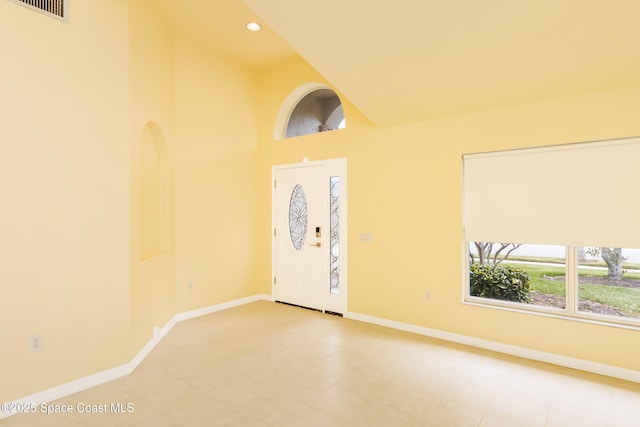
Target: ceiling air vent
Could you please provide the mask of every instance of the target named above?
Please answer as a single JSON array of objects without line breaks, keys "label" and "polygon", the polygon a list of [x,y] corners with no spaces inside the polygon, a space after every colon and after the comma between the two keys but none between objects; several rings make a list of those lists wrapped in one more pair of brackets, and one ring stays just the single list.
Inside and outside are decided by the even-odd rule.
[{"label": "ceiling air vent", "polygon": [[8,0],[14,3],[22,5],[30,9],[32,9],[62,20],[67,21],[67,4],[69,0]]}]

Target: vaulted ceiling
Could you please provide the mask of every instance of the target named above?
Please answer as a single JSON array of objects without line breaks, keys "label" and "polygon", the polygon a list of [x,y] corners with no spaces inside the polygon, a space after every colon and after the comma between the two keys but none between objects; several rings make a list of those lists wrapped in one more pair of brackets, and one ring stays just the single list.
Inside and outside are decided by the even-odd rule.
[{"label": "vaulted ceiling", "polygon": [[[383,126],[534,101],[549,98],[640,83],[640,0],[555,0],[551,1],[513,0],[323,0],[192,0],[188,2],[158,0],[176,28],[197,38],[212,48],[255,67],[268,66],[295,52],[300,55],[376,125]],[[264,25],[264,31],[252,34],[243,25],[254,18]]]},{"label": "vaulted ceiling", "polygon": [[[213,51],[217,53],[228,57],[242,64],[255,68],[263,68],[275,65],[279,61],[296,54],[294,50],[247,5],[241,0],[191,0],[187,1],[173,0],[156,0],[168,23],[174,30],[182,36],[194,40]],[[251,32],[246,29],[246,24],[250,22],[259,22],[263,29],[258,32]]]}]

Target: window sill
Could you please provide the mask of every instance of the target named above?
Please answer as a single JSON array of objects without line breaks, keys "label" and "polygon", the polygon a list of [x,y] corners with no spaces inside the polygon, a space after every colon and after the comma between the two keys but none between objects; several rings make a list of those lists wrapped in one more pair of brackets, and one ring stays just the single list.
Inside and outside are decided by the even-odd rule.
[{"label": "window sill", "polygon": [[573,321],[581,323],[625,329],[629,330],[640,331],[640,320],[624,320],[613,316],[594,314],[585,315],[569,313],[566,309],[560,309],[538,306],[531,307],[525,304],[494,300],[488,301],[482,298],[470,297],[466,297],[462,304],[479,307],[532,315],[568,321]]}]

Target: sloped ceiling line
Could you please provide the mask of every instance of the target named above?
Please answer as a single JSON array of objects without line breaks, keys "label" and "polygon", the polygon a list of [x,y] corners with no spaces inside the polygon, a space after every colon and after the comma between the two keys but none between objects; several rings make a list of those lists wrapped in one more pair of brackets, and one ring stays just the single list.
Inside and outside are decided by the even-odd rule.
[{"label": "sloped ceiling line", "polygon": [[[297,53],[376,125],[384,126],[512,105],[591,91],[602,90],[640,83],[640,27],[636,22],[640,12],[640,2],[636,0],[557,0],[551,1],[473,0],[396,0],[303,1],[295,0],[192,0],[188,2],[157,0],[176,30],[239,62],[255,68],[269,67]],[[259,33],[247,32],[243,25],[254,18],[264,25]]]}]

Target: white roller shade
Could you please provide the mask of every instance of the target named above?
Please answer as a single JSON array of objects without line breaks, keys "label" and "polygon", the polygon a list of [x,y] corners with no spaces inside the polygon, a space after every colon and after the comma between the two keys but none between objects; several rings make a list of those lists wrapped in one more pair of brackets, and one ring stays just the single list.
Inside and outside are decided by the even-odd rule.
[{"label": "white roller shade", "polygon": [[464,155],[463,204],[463,216],[466,241],[483,241],[581,246],[586,245],[633,248],[640,248],[640,138],[624,139],[468,155]]}]

